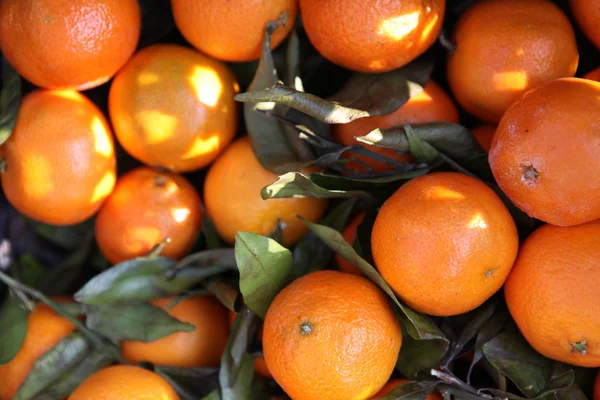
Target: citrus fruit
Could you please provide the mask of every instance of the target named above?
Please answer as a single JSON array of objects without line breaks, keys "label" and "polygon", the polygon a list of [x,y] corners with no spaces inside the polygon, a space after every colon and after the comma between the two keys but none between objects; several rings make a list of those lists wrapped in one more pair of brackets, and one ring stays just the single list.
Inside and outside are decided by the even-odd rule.
[{"label": "citrus fruit", "polygon": [[109,399],[130,400],[179,400],[179,396],[167,381],[157,374],[137,366],[118,365],[105,368],[95,373],[82,382],[69,397],[69,400],[105,400]]},{"label": "citrus fruit", "polygon": [[[406,383],[413,382],[408,379],[393,379],[388,382],[375,396],[373,396],[374,399],[388,395],[391,391],[402,385]],[[433,392],[424,399],[427,400],[442,400],[442,396],[436,392]]]},{"label": "citrus fruit", "polygon": [[600,67],[589,72],[582,77],[582,78],[596,81],[600,81]]},{"label": "citrus fruit", "polygon": [[271,36],[271,49],[276,48],[287,36],[293,28],[298,11],[298,0],[230,0],[225,2],[218,0],[205,0],[201,2],[190,0],[171,0],[176,25],[184,37],[196,48],[209,56],[222,60],[238,62],[256,60],[262,55],[262,44],[267,24],[273,22],[278,22],[282,23]]},{"label": "citrus fruit", "polygon": [[375,73],[388,71],[404,66],[426,51],[436,40],[441,30],[446,4],[446,0],[433,0],[425,2],[421,0],[408,0],[382,3],[377,0],[300,0],[303,25],[310,41],[323,57],[345,68],[360,72]]},{"label": "citrus fruit", "polygon": [[[38,358],[42,356],[64,338],[73,332],[75,328],[73,324],[63,317],[54,312],[51,308],[43,304],[39,304],[27,317],[27,331],[23,345],[15,357],[8,363],[0,366],[0,400],[12,400],[21,385],[25,380]],[[53,299],[56,301],[62,301],[58,299]]]},{"label": "citrus fruit", "polygon": [[[361,211],[361,213],[355,216],[346,226],[342,232],[343,237],[350,245],[354,244],[357,234],[357,229],[365,217],[365,213]],[[338,267],[341,272],[353,274],[358,275],[362,274],[355,266],[343,257],[336,253],[335,258]]]},{"label": "citrus fruit", "polygon": [[600,49],[600,0],[570,0],[570,4],[573,15],[577,23],[583,32],[596,47]]},{"label": "citrus fruit", "polygon": [[173,258],[180,258],[190,250],[201,228],[202,220],[201,199],[192,185],[183,177],[174,173],[160,172],[148,167],[140,167],[119,178],[114,190],[98,213],[95,223],[96,240],[103,255],[113,264],[149,253],[156,245],[170,237],[170,241],[163,248],[161,255]]},{"label": "citrus fruit", "polygon": [[457,101],[469,112],[485,122],[493,124],[498,122],[507,108],[523,94],[530,89],[558,78],[574,76],[578,65],[578,52],[573,29],[567,17],[558,7],[549,0],[488,0],[474,3],[460,18],[453,35],[455,48],[449,57],[447,71],[448,82]]},{"label": "citrus fruit", "polygon": [[597,306],[600,301],[598,286],[600,280],[600,220],[572,227],[560,227],[545,225],[538,229],[527,238],[522,246],[512,271],[505,285],[505,297],[511,314],[523,335],[534,349],[546,357],[570,364],[586,367],[600,367],[600,311]]},{"label": "citrus fruit", "polygon": [[264,322],[263,347],[266,363],[275,380],[293,400],[356,400],[369,398],[380,390],[388,380],[394,368],[402,342],[401,330],[387,298],[377,286],[365,278],[335,271],[317,271],[299,278],[286,287],[275,297],[268,310]]},{"label": "citrus fruit", "polygon": [[52,91],[36,90],[23,98],[12,134],[0,148],[0,155],[4,161],[4,171],[2,175],[2,187],[7,198],[18,211],[30,218],[52,225],[68,225],[82,222],[93,215],[112,191],[116,180],[116,161],[112,136],[108,123],[99,109],[84,96],[74,91]]},{"label": "citrus fruit", "polygon": [[400,297],[415,310],[435,316],[450,316],[464,313],[479,306],[500,289],[509,273],[518,251],[518,236],[516,226],[504,204],[490,188],[479,180],[462,174],[450,172],[441,172],[422,176],[405,183],[382,206],[376,218],[372,233],[371,245],[374,261],[381,275]]},{"label": "citrus fruit", "polygon": [[74,2],[67,0],[38,0],[34,1],[12,0],[1,0],[0,5],[0,49],[10,64],[26,79],[38,86],[51,89],[72,89],[85,90],[105,83],[123,66],[135,51],[140,34],[141,18],[137,0],[89,0]]},{"label": "citrus fruit", "polygon": [[[358,142],[354,137],[363,136],[376,129],[385,129],[408,124],[414,124],[430,122],[446,122],[459,123],[458,111],[451,98],[435,82],[430,80],[418,94],[412,97],[396,111],[388,115],[360,118],[346,124],[337,124],[332,126],[332,137],[341,144],[348,145],[360,144],[369,150],[400,162],[414,162],[409,154],[398,155],[395,151]],[[348,169],[362,173],[368,172],[367,165],[375,172],[384,172],[394,170],[394,166],[364,155],[356,154],[352,152],[346,152],[343,157],[347,158],[352,157],[358,160],[344,164]]]},{"label": "citrus fruit", "polygon": [[114,79],[109,94],[109,109],[116,136],[121,144],[133,157],[150,166],[159,166],[178,172],[195,170],[206,166],[213,161],[232,139],[237,128],[238,112],[233,97],[237,90],[237,82],[227,66],[192,49],[170,44],[159,44],[147,47],[135,54]]},{"label": "citrus fruit", "polygon": [[232,143],[210,168],[204,184],[204,197],[207,213],[220,236],[229,243],[235,243],[235,236],[238,231],[252,232],[263,235],[269,235],[275,230],[279,219],[283,225],[283,237],[286,244],[293,245],[308,229],[297,216],[299,215],[310,221],[317,221],[328,206],[326,200],[310,198],[262,199],[260,193],[261,189],[277,180],[278,176],[264,168],[259,162],[254,153],[248,137],[243,137]]},{"label": "citrus fruit", "polygon": [[600,115],[600,82],[575,78],[563,78],[543,85],[529,92],[507,110],[497,129],[489,155],[489,161],[493,174],[504,193],[522,210],[531,216],[553,225],[566,226],[584,223],[600,218],[600,204],[597,200],[600,193],[600,176],[596,173],[600,168],[600,140],[597,121]]},{"label": "citrus fruit", "polygon": [[[256,373],[264,377],[272,378],[272,376],[266,365],[264,358],[259,356],[254,356],[254,368]],[[232,312],[234,311],[229,311],[228,315],[229,321],[229,325],[230,329],[232,328],[238,313]],[[260,326],[257,333],[257,339],[262,342],[263,330],[262,326]]]},{"label": "citrus fruit", "polygon": [[489,152],[494,135],[497,127],[493,125],[480,125],[471,129],[471,133],[482,148],[487,152]]},{"label": "citrus fruit", "polygon": [[227,343],[229,330],[227,311],[213,296],[198,296],[184,299],[177,303],[174,298],[168,298],[152,301],[151,304],[161,308],[180,321],[190,323],[195,326],[195,330],[190,332],[178,332],[149,343],[126,341],[121,343],[123,358],[132,363],[137,363],[145,361],[158,365],[177,367],[201,367],[218,366]]}]

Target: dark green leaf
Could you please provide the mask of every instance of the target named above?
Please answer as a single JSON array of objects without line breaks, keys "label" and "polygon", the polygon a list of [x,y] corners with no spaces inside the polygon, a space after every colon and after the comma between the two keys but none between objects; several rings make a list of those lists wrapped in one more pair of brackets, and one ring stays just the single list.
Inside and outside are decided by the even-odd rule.
[{"label": "dark green leaf", "polygon": [[[510,393],[496,389],[481,389],[479,393],[490,393],[503,399],[518,400],[533,400],[560,399],[562,398],[570,400],[586,400],[586,398],[581,391],[576,390],[570,391],[568,390],[573,386],[574,380],[574,376],[573,371],[569,371],[552,380],[546,388],[540,393],[534,396],[523,397]],[[560,397],[568,394],[573,394],[575,397]]]},{"label": "dark green leaf", "polygon": [[38,359],[15,395],[13,400],[23,400],[30,399],[44,389],[57,381],[74,367],[84,360],[88,356],[90,349],[89,344],[81,333],[74,333],[62,339],[57,345],[56,345]]},{"label": "dark green leaf", "polygon": [[207,396],[202,399],[203,400],[222,400],[222,398],[219,390],[214,390]]},{"label": "dark green leaf", "polygon": [[0,365],[6,364],[14,358],[21,348],[24,342],[27,330],[27,323],[28,312],[19,298],[15,295],[10,294],[0,308],[0,337]]},{"label": "dark green leaf", "polygon": [[323,199],[334,198],[365,197],[371,197],[368,192],[351,190],[350,191],[338,190],[331,190],[325,189],[317,185],[304,175],[298,172],[289,172],[279,177],[277,181],[267,186],[261,190],[261,196],[264,200],[282,198],[302,198],[306,197]]},{"label": "dark green leaf", "polygon": [[16,122],[21,99],[21,78],[11,65],[2,58],[2,64],[0,70],[3,70],[2,83],[2,90],[0,93],[0,145],[6,141],[10,135]]},{"label": "dark green leaf", "polygon": [[278,292],[289,283],[292,277],[293,263],[292,253],[274,240],[257,234],[246,232],[239,232],[236,234],[235,251],[236,260],[240,274],[240,289],[246,305],[259,316],[263,319],[271,302]]},{"label": "dark green leaf", "polygon": [[28,222],[40,236],[52,243],[66,249],[71,250],[82,245],[93,231],[94,227],[94,219],[89,219],[79,224],[68,226],[58,226],[46,224],[32,220],[28,220]]},{"label": "dark green leaf", "polygon": [[167,277],[171,278],[175,277],[181,270],[191,267],[208,267],[219,266],[227,269],[236,270],[236,264],[234,250],[233,248],[215,248],[194,253],[187,256],[182,259],[170,270]]},{"label": "dark green leaf", "polygon": [[206,289],[211,293],[228,309],[232,311],[236,311],[236,307],[237,303],[240,298],[240,294],[238,290],[223,280],[218,278],[216,278],[208,281],[206,285]]},{"label": "dark green leaf", "polygon": [[374,398],[374,400],[424,400],[434,391],[439,382],[427,381],[422,381],[418,382],[407,382],[389,392],[386,396]]},{"label": "dark green leaf", "polygon": [[407,139],[409,150],[417,162],[421,163],[430,164],[434,163],[436,159],[440,156],[438,151],[426,141],[416,134],[410,125],[405,125],[404,127],[405,135]]},{"label": "dark green leaf", "polygon": [[426,371],[439,366],[441,361],[448,349],[448,345],[447,341],[441,340],[419,340],[414,338],[409,334],[407,334],[405,327],[411,324],[406,318],[402,318],[403,338],[402,347],[396,365],[396,369],[404,375],[410,378],[416,378],[419,373]]},{"label": "dark green leaf", "polygon": [[202,234],[205,238],[206,248],[210,250],[213,249],[217,249],[223,247],[223,243],[218,234],[216,230],[214,225],[206,213],[205,215],[202,227]]},{"label": "dark green leaf", "polygon": [[287,85],[295,89],[303,91],[300,78],[300,67],[301,63],[300,54],[300,41],[296,29],[293,29],[289,36],[286,52],[286,62],[287,70],[286,77]]},{"label": "dark green leaf", "polygon": [[180,368],[160,366],[154,370],[169,382],[178,393],[183,400],[199,400],[205,398],[205,396],[214,391],[218,393],[219,383],[218,379],[219,371],[217,368]]},{"label": "dark green leaf", "polygon": [[391,185],[397,186],[399,182],[409,180],[427,173],[432,169],[429,167],[422,167],[408,172],[398,173],[392,175],[373,178],[356,178],[325,174],[311,174],[309,178],[314,183],[328,190],[360,190],[371,191],[383,188],[387,188]]},{"label": "dark green leaf", "polygon": [[46,269],[34,256],[28,253],[25,253],[20,256],[18,265],[19,267],[18,275],[20,278],[20,282],[27,285],[31,287],[36,287],[42,278]]},{"label": "dark green leaf", "polygon": [[483,357],[483,353],[482,349],[483,345],[490,341],[499,334],[501,330],[505,327],[510,318],[508,311],[504,310],[499,312],[497,311],[482,327],[479,332],[478,332],[474,349],[474,356],[469,370],[467,382],[469,382],[471,373],[474,367]]}]

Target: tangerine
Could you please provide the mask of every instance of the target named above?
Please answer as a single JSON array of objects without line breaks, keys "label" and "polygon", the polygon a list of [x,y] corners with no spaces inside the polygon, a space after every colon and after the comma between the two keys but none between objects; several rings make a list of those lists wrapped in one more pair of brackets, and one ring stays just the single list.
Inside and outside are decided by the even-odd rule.
[{"label": "tangerine", "polygon": [[489,152],[493,138],[495,134],[497,127],[493,125],[480,125],[470,130],[472,134],[481,147],[487,152]]},{"label": "tangerine", "polygon": [[583,32],[596,47],[600,49],[600,0],[570,0],[570,4],[573,15],[577,23]]}]

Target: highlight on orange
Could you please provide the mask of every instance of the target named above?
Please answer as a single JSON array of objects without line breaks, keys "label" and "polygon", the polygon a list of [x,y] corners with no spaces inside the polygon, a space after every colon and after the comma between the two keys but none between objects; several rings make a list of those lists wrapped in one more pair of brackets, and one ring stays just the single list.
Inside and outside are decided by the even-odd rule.
[{"label": "highlight on orange", "polygon": [[20,212],[28,217],[44,223],[56,225],[69,225],[82,222],[94,215],[112,191],[116,180],[116,160],[113,139],[108,123],[101,111],[85,96],[73,90],[59,91],[36,90],[23,97],[12,135],[0,147],[0,157],[2,161],[2,187],[9,202]]},{"label": "highlight on orange", "polygon": [[235,134],[238,122],[238,107],[233,98],[238,90],[237,80],[225,64],[200,53],[196,50],[173,44],[157,44],[145,48],[136,53],[114,79],[109,94],[109,111],[117,139],[127,152],[146,165],[166,168],[176,172],[187,172],[208,166],[228,144]]},{"label": "highlight on orange", "polygon": [[[333,139],[344,145],[359,144],[371,151],[382,155],[399,162],[414,162],[410,154],[399,154],[392,150],[358,142],[354,137],[363,136],[376,129],[385,129],[407,124],[414,124],[430,122],[444,122],[459,123],[459,113],[453,101],[438,84],[431,80],[424,87],[422,91],[411,98],[397,110],[387,115],[361,118],[346,124],[337,124],[332,126],[331,132]],[[357,160],[346,163],[345,166],[352,171],[366,174],[368,170],[365,164],[369,166],[373,172],[384,172],[393,170],[394,166],[367,156],[356,154],[352,152],[345,152],[343,158],[353,158]]]}]

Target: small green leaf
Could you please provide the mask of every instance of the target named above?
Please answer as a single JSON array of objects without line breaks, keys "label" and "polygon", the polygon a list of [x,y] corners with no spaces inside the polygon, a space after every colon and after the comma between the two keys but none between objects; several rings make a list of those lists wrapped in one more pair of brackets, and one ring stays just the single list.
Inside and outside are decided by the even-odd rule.
[{"label": "small green leaf", "polygon": [[396,369],[403,375],[413,379],[417,378],[419,373],[426,371],[439,366],[441,361],[448,349],[448,345],[447,341],[441,340],[421,340],[413,338],[406,330],[406,326],[411,324],[406,318],[401,318],[403,333],[403,340],[402,347],[396,365]]},{"label": "small green leaf", "polygon": [[418,382],[408,382],[403,384],[389,392],[386,396],[374,398],[374,400],[425,400],[435,389],[439,382],[427,381],[422,381]]},{"label": "small green leaf", "polygon": [[405,134],[407,139],[410,152],[413,156],[419,163],[432,164],[439,156],[439,152],[435,148],[425,141],[418,136],[414,131],[410,125],[404,125]]},{"label": "small green leaf", "polygon": [[0,71],[3,71],[2,78],[2,90],[0,93],[0,145],[6,141],[12,132],[16,121],[21,99],[21,80],[19,75],[9,63],[3,58],[0,67]]},{"label": "small green leaf", "polygon": [[39,358],[36,362],[23,383],[15,395],[13,400],[23,400],[30,399],[37,394],[54,383],[85,359],[88,355],[91,347],[81,333],[73,333],[64,338],[57,344]]},{"label": "small green leaf", "polygon": [[235,252],[236,260],[240,274],[240,289],[246,305],[259,316],[263,319],[271,302],[278,292],[290,282],[294,264],[291,252],[274,240],[257,234],[246,232],[240,232],[236,233]]},{"label": "small green leaf", "polygon": [[236,311],[236,305],[240,299],[240,295],[239,291],[224,280],[219,278],[215,278],[210,280],[205,284],[206,289],[218,299],[225,307],[231,311]]},{"label": "small green leaf", "polygon": [[0,308],[0,337],[0,365],[6,364],[12,360],[17,354],[21,348],[25,340],[27,329],[27,323],[28,311],[19,298],[16,295],[10,294]]},{"label": "small green leaf", "polygon": [[289,172],[279,177],[277,181],[267,186],[261,190],[261,196],[264,200],[282,198],[303,198],[307,197],[324,199],[333,198],[372,197],[368,192],[352,190],[348,191],[340,190],[331,190],[325,189],[317,185],[304,175],[298,172]]}]

